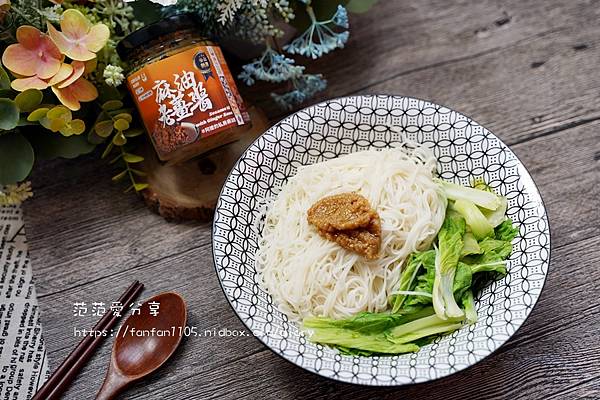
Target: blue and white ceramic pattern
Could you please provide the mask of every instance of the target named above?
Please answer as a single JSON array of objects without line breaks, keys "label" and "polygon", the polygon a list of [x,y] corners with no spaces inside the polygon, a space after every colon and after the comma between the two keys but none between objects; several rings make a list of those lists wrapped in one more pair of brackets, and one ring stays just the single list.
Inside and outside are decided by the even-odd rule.
[{"label": "blue and white ceramic pattern", "polygon": [[[547,275],[550,255],[550,233],[544,205],[531,176],[512,151],[493,134],[469,118],[448,108],[418,99],[396,96],[354,96],[327,101],[297,112],[282,120],[266,132],[251,145],[233,168],[223,187],[216,209],[213,228],[213,247],[215,267],[224,292],[233,309],[247,327],[267,346],[287,360],[307,370],[335,380],[366,385],[387,386],[421,382],[449,375],[476,363],[493,352],[509,339],[524,322],[538,299]],[[509,205],[507,213],[519,229],[509,261],[507,276],[491,284],[477,296],[478,323],[441,337],[417,353],[396,356],[356,357],[341,355],[334,349],[312,343],[279,311],[269,295],[258,284],[253,258],[257,244],[257,235],[254,228],[259,212],[257,205],[294,174],[299,166],[327,160],[343,154],[374,148],[385,148],[401,141],[402,135],[431,146],[438,160],[438,173],[443,179],[467,185],[476,177],[481,177],[493,187],[496,192],[507,197]]]}]

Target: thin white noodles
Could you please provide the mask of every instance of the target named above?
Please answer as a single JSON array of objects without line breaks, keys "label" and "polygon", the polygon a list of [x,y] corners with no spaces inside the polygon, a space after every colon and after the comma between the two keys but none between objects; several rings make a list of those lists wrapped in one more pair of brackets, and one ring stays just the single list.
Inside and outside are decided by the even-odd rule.
[{"label": "thin white noodles", "polygon": [[[256,254],[256,265],[262,285],[272,296],[281,311],[294,321],[300,320],[309,315],[343,318],[364,311],[378,312],[386,309],[388,296],[396,290],[404,261],[411,252],[429,248],[444,219],[446,200],[432,179],[437,161],[429,148],[415,143],[408,143],[401,147],[379,151],[372,150],[355,153],[324,162],[300,168],[274,199],[269,199],[258,250]],[[382,224],[382,241],[379,259],[369,261],[321,237],[314,226],[308,224],[306,214],[311,205],[324,196],[355,191],[363,195],[380,215]]]}]

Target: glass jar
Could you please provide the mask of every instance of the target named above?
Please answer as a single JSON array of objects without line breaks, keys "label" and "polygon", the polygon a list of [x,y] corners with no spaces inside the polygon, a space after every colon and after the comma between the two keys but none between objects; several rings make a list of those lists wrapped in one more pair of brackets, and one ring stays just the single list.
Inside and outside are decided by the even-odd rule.
[{"label": "glass jar", "polygon": [[129,63],[130,68],[127,74],[127,85],[139,112],[159,158],[171,164],[183,161],[236,140],[251,127],[248,113],[229,70],[220,48],[217,44],[198,33],[198,22],[191,14],[183,14],[167,18],[136,31],[124,38],[116,47],[121,58]]}]

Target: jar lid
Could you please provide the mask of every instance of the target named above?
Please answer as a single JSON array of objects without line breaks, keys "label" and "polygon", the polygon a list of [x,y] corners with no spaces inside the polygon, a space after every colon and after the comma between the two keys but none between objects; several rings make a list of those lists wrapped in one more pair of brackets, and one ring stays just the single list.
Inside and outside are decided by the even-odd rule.
[{"label": "jar lid", "polygon": [[199,20],[194,14],[187,13],[185,14],[179,14],[168,17],[151,24],[143,27],[135,31],[128,35],[119,42],[116,48],[117,52],[121,58],[125,60],[138,47],[156,38],[176,31],[193,28],[198,28]]}]

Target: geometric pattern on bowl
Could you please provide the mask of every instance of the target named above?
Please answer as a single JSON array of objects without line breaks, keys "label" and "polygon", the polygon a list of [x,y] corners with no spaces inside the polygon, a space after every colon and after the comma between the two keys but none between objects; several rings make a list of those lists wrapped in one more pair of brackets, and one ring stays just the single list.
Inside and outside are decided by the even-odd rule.
[{"label": "geometric pattern on bowl", "polygon": [[[448,108],[427,101],[401,96],[374,95],[345,97],[319,103],[292,114],[269,129],[248,148],[233,168],[222,189],[215,212],[213,227],[213,251],[215,268],[223,290],[232,308],[249,330],[268,347],[287,360],[307,370],[328,378],[351,383],[378,386],[393,386],[427,381],[449,375],[476,363],[493,352],[509,339],[524,322],[538,299],[547,276],[550,253],[550,233],[546,212],[538,190],[528,172],[518,158],[500,139],[471,119]],[[278,310],[270,295],[259,286],[254,265],[254,254],[257,248],[256,219],[260,217],[259,206],[262,199],[275,193],[300,166],[328,160],[343,154],[375,148],[385,148],[401,142],[403,137],[431,145],[438,162],[438,173],[442,179],[465,185],[480,176],[498,193],[508,198],[508,215],[519,229],[507,267],[509,272],[504,278],[491,283],[476,298],[478,323],[439,338],[412,354],[368,357],[340,355],[335,349],[309,342],[294,323]]]}]

